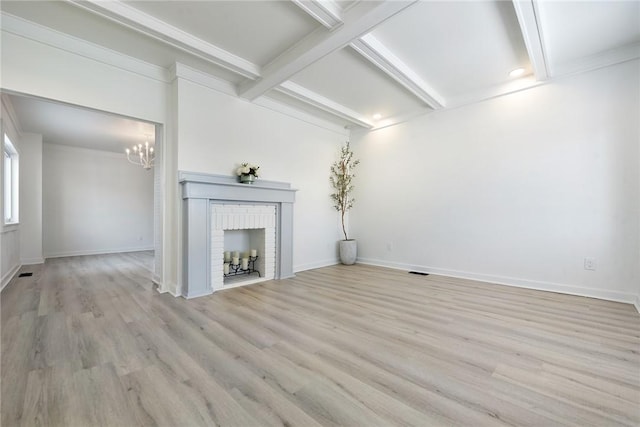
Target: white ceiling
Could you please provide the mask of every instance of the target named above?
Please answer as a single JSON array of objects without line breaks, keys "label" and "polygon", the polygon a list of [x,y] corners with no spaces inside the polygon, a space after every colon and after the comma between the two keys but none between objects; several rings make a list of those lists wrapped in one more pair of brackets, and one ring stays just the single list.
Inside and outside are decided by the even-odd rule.
[{"label": "white ceiling", "polygon": [[9,97],[10,103],[19,121],[20,128],[27,132],[42,134],[45,143],[71,146],[123,153],[125,149],[147,141],[151,143],[155,142],[155,125],[119,116],[73,106],[25,96],[5,95]]},{"label": "white ceiling", "polygon": [[[314,115],[327,122],[356,129],[372,129],[397,123],[409,117],[502,95],[569,74],[640,58],[640,1],[560,1],[526,0],[502,1],[343,1],[321,0],[265,1],[79,1],[44,2],[3,0],[0,5],[4,17],[18,17],[165,68],[179,62],[230,83],[238,96],[257,102],[264,97]],[[508,76],[514,68],[524,68],[525,74],[516,78]]]}]

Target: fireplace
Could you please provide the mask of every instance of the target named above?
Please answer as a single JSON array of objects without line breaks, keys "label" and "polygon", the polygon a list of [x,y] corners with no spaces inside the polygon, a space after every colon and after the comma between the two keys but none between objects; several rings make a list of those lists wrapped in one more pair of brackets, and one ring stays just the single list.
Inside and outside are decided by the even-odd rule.
[{"label": "fireplace", "polygon": [[[233,177],[180,172],[180,181],[182,188],[183,210],[183,270],[181,295],[187,298],[202,296],[230,287],[250,284],[265,280],[293,277],[293,254],[292,247],[293,225],[293,205],[296,192],[286,183],[261,180],[253,184],[241,184]],[[253,275],[224,277],[224,252],[252,250],[258,251],[254,266],[261,276]]]},{"label": "fireplace", "polygon": [[[250,284],[275,278],[276,240],[276,204],[225,204],[213,203],[211,215],[211,281],[213,290],[234,286]],[[259,274],[257,278],[251,275],[237,274],[247,271],[237,267],[235,276],[233,271],[225,277],[223,266],[230,263],[222,257],[224,253],[241,253],[255,249],[257,255],[251,266]]]}]

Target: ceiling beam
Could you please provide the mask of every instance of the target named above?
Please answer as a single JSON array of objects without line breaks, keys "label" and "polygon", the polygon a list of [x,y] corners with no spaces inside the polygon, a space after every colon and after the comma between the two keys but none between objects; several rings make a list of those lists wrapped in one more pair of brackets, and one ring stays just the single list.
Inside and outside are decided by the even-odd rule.
[{"label": "ceiling beam", "polygon": [[183,51],[241,75],[249,79],[257,79],[260,75],[260,67],[248,61],[169,24],[126,4],[119,0],[106,1],[96,0],[66,0],[72,4],[109,19],[117,23],[128,27],[148,36],[164,42]]},{"label": "ceiling beam", "polygon": [[260,96],[284,82],[300,71],[327,55],[347,45],[353,40],[370,31],[376,26],[413,4],[417,0],[404,1],[391,0],[381,2],[365,1],[359,2],[344,13],[342,25],[329,32],[324,28],[319,28],[303,39],[262,69],[262,77],[254,81],[246,80],[238,86],[238,92],[240,96],[252,100]]},{"label": "ceiling beam", "polygon": [[537,80],[543,81],[551,77],[543,43],[542,33],[539,21],[539,16],[533,0],[513,0],[513,4],[518,20],[534,73]]},{"label": "ceiling beam", "polygon": [[[399,83],[426,105],[434,109],[444,108],[445,100],[430,86],[425,82],[409,67],[370,33],[351,42],[351,47],[376,66]],[[336,22],[327,23],[321,13],[325,8],[334,7],[340,7],[332,0],[291,0],[328,29],[336,27]]]},{"label": "ceiling beam", "polygon": [[367,34],[359,39],[352,42],[351,47],[407,89],[425,104],[434,109],[444,108],[445,104],[444,98],[439,95],[436,90],[425,82],[408,66],[375,37],[371,34]]},{"label": "ceiling beam", "polygon": [[294,3],[310,15],[328,29],[331,30],[343,23],[342,18],[342,11],[339,5],[334,0],[292,0]]},{"label": "ceiling beam", "polygon": [[279,86],[276,90],[334,115],[342,118],[352,123],[367,129],[373,128],[374,124],[369,121],[362,115],[350,109],[327,98],[290,81],[286,81]]}]

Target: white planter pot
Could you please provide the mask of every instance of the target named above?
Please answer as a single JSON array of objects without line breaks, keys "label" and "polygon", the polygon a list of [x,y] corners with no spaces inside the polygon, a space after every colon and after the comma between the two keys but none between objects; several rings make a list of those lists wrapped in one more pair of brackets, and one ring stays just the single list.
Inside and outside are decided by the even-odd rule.
[{"label": "white planter pot", "polygon": [[354,238],[349,240],[343,240],[339,242],[339,249],[340,259],[342,264],[349,265],[355,264],[357,256],[357,242]]}]

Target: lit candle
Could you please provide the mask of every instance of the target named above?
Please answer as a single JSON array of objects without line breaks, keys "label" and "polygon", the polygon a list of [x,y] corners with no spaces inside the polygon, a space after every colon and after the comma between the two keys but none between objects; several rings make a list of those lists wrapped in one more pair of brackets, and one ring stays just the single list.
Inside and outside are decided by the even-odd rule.
[{"label": "lit candle", "polygon": [[239,265],[239,257],[235,256],[232,259],[232,264],[235,265]]},{"label": "lit candle", "polygon": [[251,257],[256,257],[257,255],[257,250],[255,249],[251,249]]},{"label": "lit candle", "polygon": [[242,268],[243,270],[247,270],[248,268],[248,258],[242,258]]},{"label": "lit candle", "polygon": [[231,253],[229,251],[225,251],[224,254],[224,261],[227,262],[231,261]]},{"label": "lit candle", "polygon": [[224,263],[223,267],[224,271],[224,274],[229,274],[229,263]]},{"label": "lit candle", "polygon": [[234,251],[233,253],[233,257],[235,258],[239,258],[240,256],[239,252],[238,251]]}]

